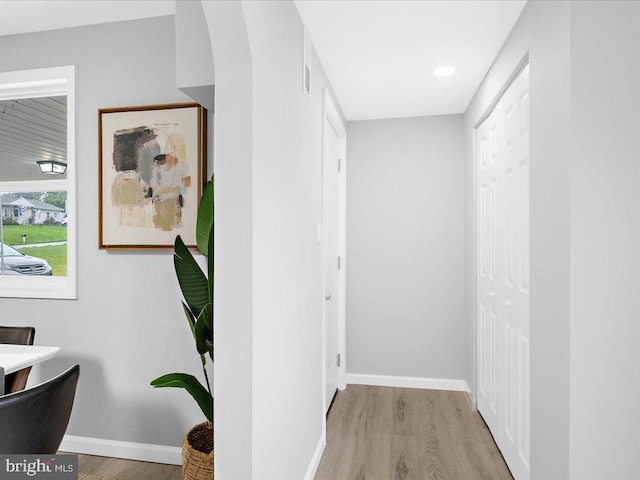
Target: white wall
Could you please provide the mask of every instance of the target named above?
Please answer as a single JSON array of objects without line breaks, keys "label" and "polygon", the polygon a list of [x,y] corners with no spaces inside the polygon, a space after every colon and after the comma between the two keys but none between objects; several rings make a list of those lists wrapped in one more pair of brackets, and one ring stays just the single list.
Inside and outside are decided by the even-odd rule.
[{"label": "white wall", "polygon": [[464,143],[462,114],[395,119],[348,122],[347,144],[348,173],[347,204],[347,369],[349,373],[431,378],[464,379],[465,374],[464,237]]},{"label": "white wall", "polygon": [[252,315],[253,311],[252,268],[252,182],[253,116],[252,67],[244,16],[241,2],[206,1],[201,4],[206,17],[214,58],[216,91],[214,136],[216,225],[215,236],[216,278],[214,312],[215,377],[214,396],[215,424],[215,472],[219,479],[252,479]]},{"label": "white wall", "polygon": [[215,73],[208,27],[201,2],[195,1],[177,1],[175,5],[175,41],[176,63],[176,84],[178,88],[213,113],[214,105],[214,86]]},{"label": "white wall", "polygon": [[202,2],[209,27],[216,75],[216,308],[216,473],[221,479],[298,480],[304,476],[322,435],[321,327],[322,317],[322,246],[316,243],[316,220],[321,218],[321,156],[322,88],[328,84],[315,52],[311,100],[302,93],[302,23],[292,2]]},{"label": "white wall", "polygon": [[322,434],[322,414],[321,347],[323,291],[322,286],[322,245],[316,244],[316,221],[321,218],[321,166],[322,90],[327,84],[320,62],[313,54],[312,95],[309,100],[302,91],[303,26],[293,2],[243,2],[253,62],[253,309],[253,460],[254,478],[268,480],[297,480],[303,477]]},{"label": "white wall", "polygon": [[68,434],[73,435],[180,447],[186,430],[203,419],[197,405],[184,391],[171,389],[155,390],[148,383],[158,376],[173,371],[200,372],[199,359],[193,349],[193,341],[182,312],[170,252],[107,252],[98,250],[97,228],[98,210],[97,112],[98,108],[190,101],[175,86],[174,32],[173,16],[6,37],[0,37],[0,70],[8,71],[75,64],[77,68],[77,99],[78,257],[78,300],[0,299],[3,324],[32,325],[36,327],[36,344],[61,346],[60,356],[33,371],[33,380],[47,378],[78,362],[82,368]]},{"label": "white wall", "polygon": [[531,164],[530,191],[531,199],[530,222],[530,270],[531,412],[531,480],[565,480],[569,478],[569,238],[569,206],[570,198],[569,165],[569,2],[529,1],[521,16],[465,113],[465,193],[465,249],[467,290],[467,376],[474,392],[476,383],[475,320],[475,254],[474,175],[474,126],[493,101],[519,62],[528,52],[530,61],[530,146]]},{"label": "white wall", "polygon": [[638,446],[640,419],[637,400],[640,396],[640,385],[637,380],[640,363],[640,248],[640,144],[637,139],[640,122],[640,101],[638,91],[640,65],[635,60],[640,39],[640,4],[633,2],[599,2],[572,2],[571,11],[571,373],[571,480],[582,480],[639,478],[640,458]]}]

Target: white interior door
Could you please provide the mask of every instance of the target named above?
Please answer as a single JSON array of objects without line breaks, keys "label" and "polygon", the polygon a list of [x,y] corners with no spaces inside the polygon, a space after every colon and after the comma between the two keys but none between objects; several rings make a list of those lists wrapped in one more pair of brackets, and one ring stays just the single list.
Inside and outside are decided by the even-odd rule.
[{"label": "white interior door", "polygon": [[328,409],[339,385],[339,369],[340,363],[338,343],[338,309],[341,292],[339,286],[339,271],[341,261],[339,250],[339,237],[340,233],[339,220],[340,205],[339,184],[340,141],[338,135],[330,121],[325,118],[325,140],[323,174],[323,217],[324,272],[326,343],[326,399],[325,408]]},{"label": "white interior door", "polygon": [[477,289],[478,407],[516,480],[529,480],[529,266],[529,66],[526,66],[505,92],[490,115],[477,129],[476,157],[477,161],[477,260]]}]

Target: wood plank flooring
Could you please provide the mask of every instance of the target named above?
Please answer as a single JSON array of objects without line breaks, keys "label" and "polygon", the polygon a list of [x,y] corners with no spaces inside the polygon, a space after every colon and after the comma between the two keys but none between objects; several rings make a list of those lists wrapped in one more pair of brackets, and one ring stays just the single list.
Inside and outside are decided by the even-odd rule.
[{"label": "wood plank flooring", "polygon": [[79,455],[78,465],[79,475],[79,480],[117,479],[118,480],[182,480],[182,472],[180,466],[151,463],[96,456],[83,455]]},{"label": "wood plank flooring", "polygon": [[490,433],[479,414],[473,411],[465,393],[458,392],[350,385],[345,390],[338,393],[327,419],[327,444],[314,480],[513,480],[511,475]]}]

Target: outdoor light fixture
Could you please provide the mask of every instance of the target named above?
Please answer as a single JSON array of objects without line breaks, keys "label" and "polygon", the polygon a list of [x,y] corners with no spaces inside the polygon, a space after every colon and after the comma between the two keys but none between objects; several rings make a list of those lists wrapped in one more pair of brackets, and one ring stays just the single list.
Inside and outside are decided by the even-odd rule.
[{"label": "outdoor light fixture", "polygon": [[52,160],[43,160],[39,161],[36,161],[42,173],[47,174],[64,174],[67,168],[67,164],[60,162]]},{"label": "outdoor light fixture", "polygon": [[455,73],[455,68],[448,66],[442,66],[444,67],[440,67],[436,68],[433,72],[433,75],[440,78],[443,77],[447,77]]}]

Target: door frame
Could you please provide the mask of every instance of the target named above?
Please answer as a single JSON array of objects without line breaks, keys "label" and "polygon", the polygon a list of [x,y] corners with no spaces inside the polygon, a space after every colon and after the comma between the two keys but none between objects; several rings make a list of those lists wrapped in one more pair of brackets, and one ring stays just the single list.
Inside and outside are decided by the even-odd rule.
[{"label": "door frame", "polygon": [[338,273],[337,298],[338,322],[337,329],[338,333],[337,344],[338,352],[341,356],[341,363],[338,369],[338,389],[343,391],[346,387],[346,271],[347,266],[346,253],[346,175],[347,171],[346,150],[346,127],[338,111],[330,92],[324,87],[323,92],[321,174],[321,212],[322,220],[318,223],[322,226],[318,232],[318,239],[322,239],[322,258],[323,262],[322,273],[322,348],[322,409],[323,433],[326,441],[326,414],[328,406],[326,402],[327,353],[326,322],[326,303],[324,299],[326,268],[326,250],[323,235],[323,229],[325,202],[324,193],[324,174],[328,149],[326,148],[327,128],[331,127],[337,133],[339,145],[340,167],[338,178],[338,203],[339,207],[338,218],[338,251],[341,258],[341,267]]}]

